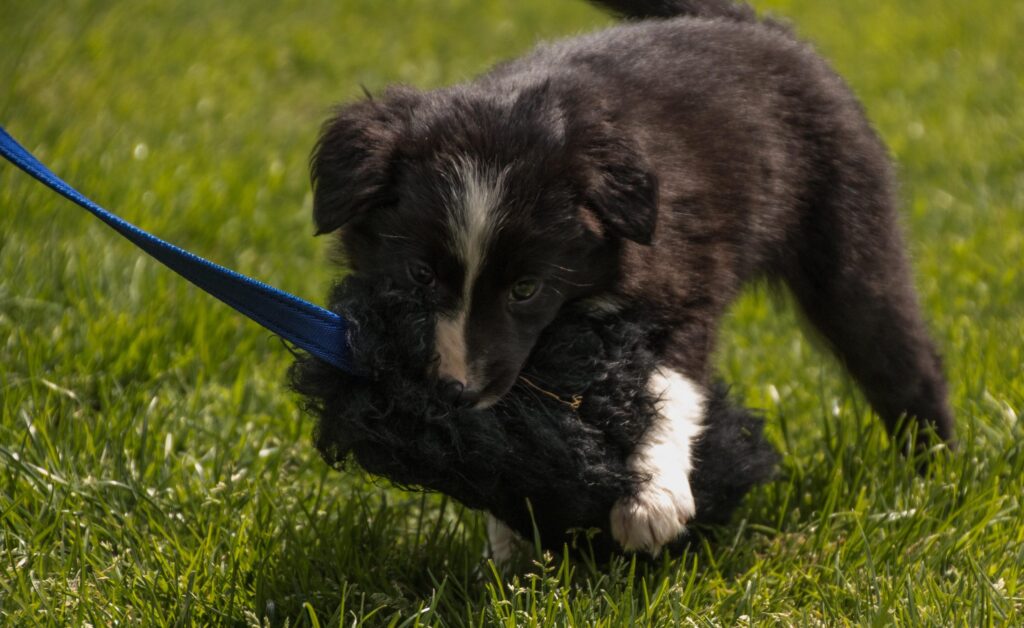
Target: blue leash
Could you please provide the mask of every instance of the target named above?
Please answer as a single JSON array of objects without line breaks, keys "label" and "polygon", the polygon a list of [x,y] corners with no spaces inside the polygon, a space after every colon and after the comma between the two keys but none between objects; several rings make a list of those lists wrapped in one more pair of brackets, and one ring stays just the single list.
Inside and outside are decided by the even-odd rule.
[{"label": "blue leash", "polygon": [[129,223],[90,200],[54,174],[0,127],[0,155],[51,189],[87,210],[153,257],[194,284],[259,324],[311,354],[343,370],[350,371],[346,331],[349,324],[339,315],[283,291],[214,263],[169,243]]}]

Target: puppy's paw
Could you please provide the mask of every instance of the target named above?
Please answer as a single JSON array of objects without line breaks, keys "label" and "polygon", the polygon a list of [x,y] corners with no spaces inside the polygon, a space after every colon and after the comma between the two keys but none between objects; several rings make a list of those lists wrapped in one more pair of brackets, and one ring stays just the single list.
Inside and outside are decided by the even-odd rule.
[{"label": "puppy's paw", "polygon": [[524,555],[528,555],[532,547],[527,541],[500,520],[488,513],[486,523],[488,542],[484,552],[484,559],[492,559],[499,568],[506,568],[512,566]]},{"label": "puppy's paw", "polygon": [[644,483],[636,495],[620,499],[613,507],[611,514],[611,531],[614,539],[627,551],[645,551],[656,557],[663,546],[673,541],[685,532],[687,523],[696,515],[696,506],[688,480],[685,476],[668,481],[663,478],[656,478]]},{"label": "puppy's paw", "polygon": [[685,531],[686,525],[696,514],[696,505],[688,478],[694,462],[691,458],[693,442],[701,433],[705,401],[704,390],[679,372],[660,367],[652,375],[648,383],[649,392],[657,398],[657,416],[648,428],[630,458],[629,465],[639,476],[649,478],[639,486],[636,494],[619,500],[612,508],[610,523],[613,538],[627,551],[646,551],[655,556],[664,545],[673,541]]}]

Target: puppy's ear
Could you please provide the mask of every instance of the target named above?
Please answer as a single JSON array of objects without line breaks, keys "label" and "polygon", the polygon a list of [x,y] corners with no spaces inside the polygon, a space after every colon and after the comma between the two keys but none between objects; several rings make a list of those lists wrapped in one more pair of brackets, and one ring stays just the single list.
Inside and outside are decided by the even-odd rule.
[{"label": "puppy's ear", "polygon": [[581,196],[584,210],[591,212],[598,218],[608,234],[646,245],[652,242],[657,219],[658,187],[657,179],[635,142],[620,132],[608,121],[603,120],[579,130],[573,151],[580,161],[578,166],[581,178]]},{"label": "puppy's ear", "polygon": [[371,99],[340,108],[324,125],[311,157],[311,180],[314,192],[313,207],[313,219],[317,235],[333,232],[371,208],[394,203],[392,180],[395,159],[402,131],[419,97],[418,93],[409,88],[390,89],[380,101]]}]

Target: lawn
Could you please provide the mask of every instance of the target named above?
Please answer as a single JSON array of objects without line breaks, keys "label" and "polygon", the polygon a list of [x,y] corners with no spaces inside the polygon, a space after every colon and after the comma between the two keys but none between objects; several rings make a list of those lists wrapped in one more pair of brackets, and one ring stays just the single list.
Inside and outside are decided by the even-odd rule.
[{"label": "lawn", "polygon": [[[812,624],[1024,624],[1024,153],[1024,3],[995,0],[846,0],[757,0],[756,7],[789,18],[851,82],[899,162],[906,229],[928,321],[945,355],[962,447],[922,479],[892,450],[876,418],[834,361],[805,339],[788,300],[755,289],[736,305],[725,329],[717,363],[738,396],[765,413],[770,437],[785,454],[778,481],[751,493],[732,523],[683,556],[647,565],[622,559],[603,569],[542,554],[529,572],[503,577],[481,560],[483,517],[441,497],[403,492],[357,473],[337,474],[322,463],[311,444],[312,423],[284,383],[290,356],[277,339],[171,274],[84,213],[5,164],[0,167],[0,619],[3,625],[455,625]],[[463,80],[541,40],[599,28],[611,20],[577,0],[364,0],[300,2],[131,2],[4,0],[0,15],[0,123],[64,178],[104,205],[173,242],[309,299],[321,301],[337,269],[327,265],[327,242],[312,237],[307,158],[329,106],[398,81],[426,88]]]}]

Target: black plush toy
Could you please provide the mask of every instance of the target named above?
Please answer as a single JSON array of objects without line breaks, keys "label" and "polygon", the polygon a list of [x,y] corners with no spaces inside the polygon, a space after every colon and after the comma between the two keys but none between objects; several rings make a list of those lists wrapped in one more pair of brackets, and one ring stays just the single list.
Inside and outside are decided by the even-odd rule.
[{"label": "black plush toy", "polygon": [[[473,508],[486,510],[529,539],[537,531],[544,546],[560,547],[570,529],[601,529],[591,542],[597,554],[616,549],[609,533],[609,513],[616,500],[634,491],[639,480],[627,466],[627,458],[655,415],[655,400],[645,386],[656,365],[650,346],[657,342],[658,328],[634,312],[598,317],[579,311],[565,311],[542,335],[513,389],[495,406],[482,410],[457,408],[441,400],[429,375],[434,360],[433,345],[434,320],[428,298],[349,278],[332,290],[330,307],[350,321],[351,360],[359,375],[347,374],[313,357],[300,356],[290,372],[294,389],[306,397],[305,408],[319,419],[315,444],[327,462],[338,468],[351,457],[368,472],[388,478],[398,485],[443,492]],[[729,402],[724,387],[718,385],[709,399],[705,420],[706,427],[695,449],[697,465],[690,479],[697,507],[697,523],[724,522],[751,488],[772,476],[778,453],[762,436],[762,420]]]}]

